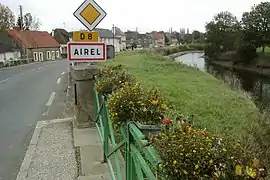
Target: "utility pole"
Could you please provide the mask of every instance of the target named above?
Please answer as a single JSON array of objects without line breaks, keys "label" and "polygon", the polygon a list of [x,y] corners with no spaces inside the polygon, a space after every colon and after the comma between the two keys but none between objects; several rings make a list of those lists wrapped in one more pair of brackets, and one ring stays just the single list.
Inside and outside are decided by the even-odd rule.
[{"label": "utility pole", "polygon": [[[115,36],[115,27],[113,23],[113,46],[114,46]],[[114,48],[115,48],[116,47],[114,47]]]},{"label": "utility pole", "polygon": [[19,6],[20,14],[20,18],[21,24],[20,25],[20,29],[23,29],[23,16],[22,5]]},{"label": "utility pole", "polygon": [[[20,30],[24,29],[23,28],[23,16],[22,5],[19,6],[20,16],[20,22],[21,20],[20,26]],[[23,51],[24,53],[23,45],[21,45],[20,58],[23,59]]]}]

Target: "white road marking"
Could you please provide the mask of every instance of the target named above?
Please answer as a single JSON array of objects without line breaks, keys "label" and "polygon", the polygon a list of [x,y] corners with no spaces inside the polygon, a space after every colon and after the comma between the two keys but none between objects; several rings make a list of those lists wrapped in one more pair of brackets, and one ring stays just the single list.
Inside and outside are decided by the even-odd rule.
[{"label": "white road marking", "polygon": [[56,93],[54,92],[52,92],[46,104],[46,106],[51,106],[52,103],[55,97]]},{"label": "white road marking", "polygon": [[61,75],[64,75],[65,73],[66,72],[62,72]]},{"label": "white road marking", "polygon": [[25,73],[22,73],[18,75],[23,75]]},{"label": "white road marking", "polygon": [[10,79],[4,79],[6,80],[1,80],[0,83],[2,83],[8,81]]},{"label": "white road marking", "polygon": [[58,78],[57,80],[57,84],[60,84],[61,80],[61,78]]}]

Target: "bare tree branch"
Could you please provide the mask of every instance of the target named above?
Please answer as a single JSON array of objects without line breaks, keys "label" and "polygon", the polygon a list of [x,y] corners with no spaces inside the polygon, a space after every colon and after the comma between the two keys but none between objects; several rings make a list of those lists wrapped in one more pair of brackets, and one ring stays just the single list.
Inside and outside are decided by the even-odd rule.
[{"label": "bare tree branch", "polygon": [[42,25],[42,24],[39,19],[40,18],[33,17],[30,27],[31,30],[39,30],[41,25]]}]

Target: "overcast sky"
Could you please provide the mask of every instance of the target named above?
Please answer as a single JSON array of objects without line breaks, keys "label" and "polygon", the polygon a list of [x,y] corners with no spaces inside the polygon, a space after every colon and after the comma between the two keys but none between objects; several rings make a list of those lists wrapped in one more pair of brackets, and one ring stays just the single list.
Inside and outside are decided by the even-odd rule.
[{"label": "overcast sky", "polygon": [[[252,5],[260,3],[260,0],[163,0],[95,0],[108,14],[98,26],[100,28],[106,28],[111,29],[113,24],[118,27],[120,27],[123,31],[130,30],[136,30],[137,27],[139,32],[143,32],[155,30],[161,30],[168,31],[170,27],[179,32],[179,28],[189,28],[191,32],[194,29],[204,31],[204,27],[206,22],[211,20],[215,14],[221,11],[229,11],[240,18],[242,13],[245,11],[249,11]],[[10,7],[10,9],[14,12],[16,16],[19,14],[19,5],[22,5],[24,13],[30,12],[30,13],[39,18],[42,23],[41,29],[50,32],[55,28],[64,28],[70,31],[83,29],[85,27],[73,16],[73,12],[79,7],[83,0],[0,0],[0,2]]]}]

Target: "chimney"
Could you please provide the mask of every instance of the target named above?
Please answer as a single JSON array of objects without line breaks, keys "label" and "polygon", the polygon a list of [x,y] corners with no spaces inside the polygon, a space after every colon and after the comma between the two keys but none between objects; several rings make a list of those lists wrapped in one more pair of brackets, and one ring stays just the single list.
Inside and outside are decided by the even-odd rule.
[{"label": "chimney", "polygon": [[51,34],[52,36],[53,38],[55,34],[55,30],[53,29]]}]

